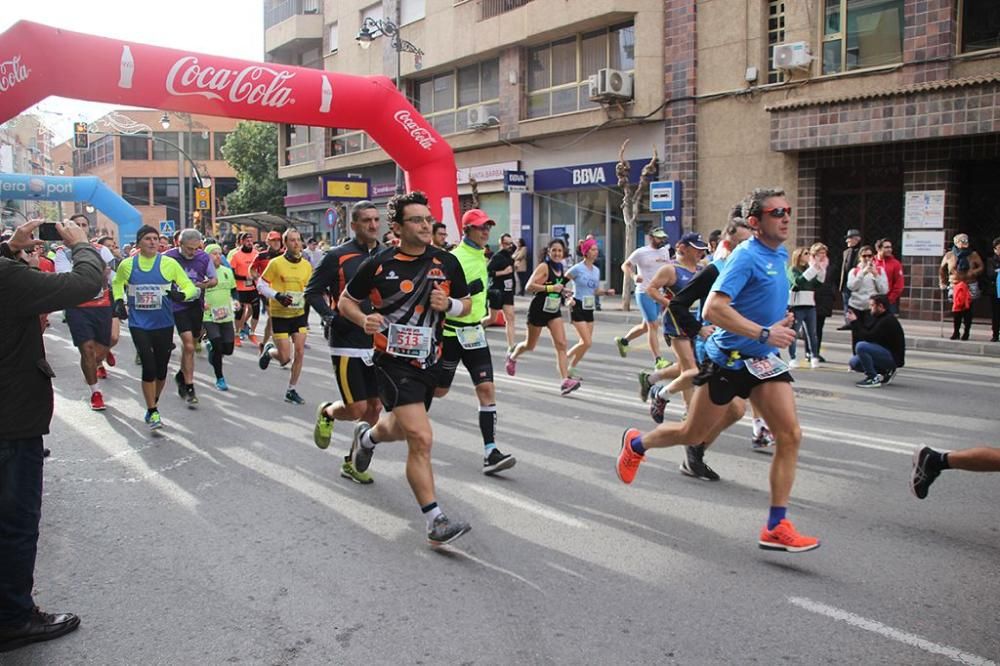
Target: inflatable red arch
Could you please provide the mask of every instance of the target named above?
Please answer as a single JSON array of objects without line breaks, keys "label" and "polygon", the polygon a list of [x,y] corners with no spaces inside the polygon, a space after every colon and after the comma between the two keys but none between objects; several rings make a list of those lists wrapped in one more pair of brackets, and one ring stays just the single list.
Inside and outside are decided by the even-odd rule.
[{"label": "inflatable red arch", "polygon": [[164,48],[63,30],[22,20],[0,35],[0,124],[51,95],[92,101],[263,121],[366,131],[406,172],[406,188],[426,191],[433,215],[448,225],[449,234],[457,238],[458,193],[454,153],[445,141],[402,95],[387,77],[360,77],[307,68],[240,60]]}]

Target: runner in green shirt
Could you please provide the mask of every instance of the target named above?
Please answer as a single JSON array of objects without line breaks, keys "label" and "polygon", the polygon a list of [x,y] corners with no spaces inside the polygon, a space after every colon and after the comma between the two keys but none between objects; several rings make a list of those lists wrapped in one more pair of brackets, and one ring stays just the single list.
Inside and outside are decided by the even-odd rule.
[{"label": "runner in green shirt", "polygon": [[215,267],[219,284],[206,290],[205,297],[205,307],[203,324],[208,340],[206,347],[216,378],[216,387],[222,391],[228,391],[228,386],[223,374],[223,357],[233,354],[235,334],[233,326],[234,316],[234,301],[236,297],[236,281],[233,271],[222,263],[222,248],[217,244],[210,244],[205,249],[211,258]]}]

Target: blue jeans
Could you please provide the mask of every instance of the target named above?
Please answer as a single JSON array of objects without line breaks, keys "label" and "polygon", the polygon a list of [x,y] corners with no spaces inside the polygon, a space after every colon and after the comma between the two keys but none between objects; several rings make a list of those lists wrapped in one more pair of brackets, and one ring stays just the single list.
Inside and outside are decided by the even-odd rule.
[{"label": "blue jeans", "polygon": [[849,361],[850,366],[853,371],[865,373],[866,377],[872,378],[877,374],[884,374],[896,370],[896,365],[892,354],[883,346],[873,343],[861,341],[856,344],[855,353]]},{"label": "blue jeans", "polygon": [[18,440],[0,440],[0,626],[19,627],[27,622],[34,604],[32,599],[33,577],[37,549],[42,495],[43,443],[40,437]]},{"label": "blue jeans", "polygon": [[[792,308],[792,312],[794,316],[794,322],[793,327],[797,334],[800,329],[804,327],[805,331],[805,341],[806,353],[808,357],[813,357],[818,356],[817,332],[816,327],[816,308],[813,306],[797,306]],[[789,347],[789,357],[796,360],[797,348],[797,335],[796,336]]]}]

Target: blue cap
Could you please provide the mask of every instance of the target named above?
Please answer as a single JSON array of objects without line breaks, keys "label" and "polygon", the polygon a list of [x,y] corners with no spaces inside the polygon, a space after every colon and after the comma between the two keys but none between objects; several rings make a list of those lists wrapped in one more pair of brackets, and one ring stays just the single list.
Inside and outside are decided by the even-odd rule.
[{"label": "blue cap", "polygon": [[697,250],[707,251],[709,247],[700,234],[696,232],[689,232],[682,235],[677,244],[684,244]]}]

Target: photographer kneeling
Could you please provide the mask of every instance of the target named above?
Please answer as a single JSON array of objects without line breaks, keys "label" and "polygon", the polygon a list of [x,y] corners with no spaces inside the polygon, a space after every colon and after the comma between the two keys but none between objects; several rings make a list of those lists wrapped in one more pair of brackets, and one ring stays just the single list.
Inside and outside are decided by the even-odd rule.
[{"label": "photographer kneeling", "polygon": [[890,383],[899,368],[903,367],[905,360],[905,336],[901,325],[895,315],[889,312],[889,300],[887,294],[876,294],[869,298],[870,309],[860,317],[852,310],[848,312],[847,317],[854,338],[858,341],[855,348],[855,355],[851,357],[849,363],[852,370],[865,373],[866,377],[855,385],[864,388],[878,387]]}]

